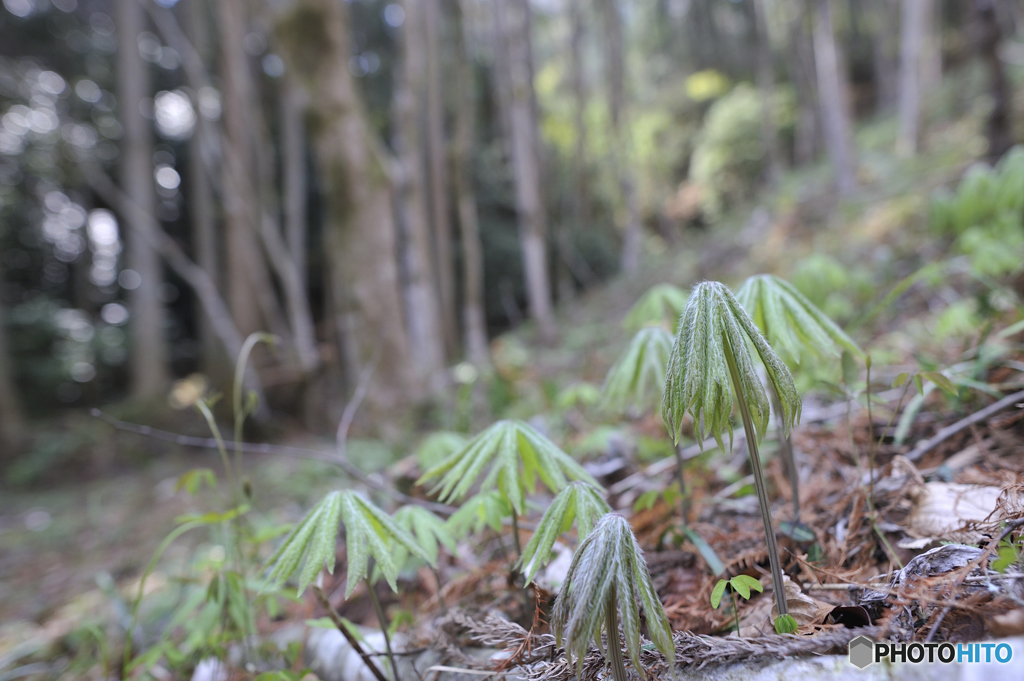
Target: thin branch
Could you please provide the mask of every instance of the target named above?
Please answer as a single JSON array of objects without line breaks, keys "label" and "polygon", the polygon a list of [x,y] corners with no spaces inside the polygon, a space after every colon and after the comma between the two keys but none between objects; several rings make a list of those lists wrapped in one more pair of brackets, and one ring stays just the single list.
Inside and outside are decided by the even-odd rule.
[{"label": "thin branch", "polygon": [[313,590],[320,605],[327,613],[329,617],[351,646],[360,656],[364,663],[370,670],[378,681],[389,681],[380,670],[376,664],[366,652],[345,625],[340,616],[335,610],[320,586],[314,586]]},{"label": "thin branch", "polygon": [[[263,443],[243,443],[239,444],[242,452],[249,454],[267,454],[320,461],[337,465],[348,475],[365,485],[381,491],[400,502],[419,505],[446,516],[452,515],[457,509],[452,507],[403,494],[381,481],[374,480],[353,464],[327,452],[312,449]],[[203,449],[218,449],[216,439],[182,435],[120,420],[94,408],[90,414],[118,430],[132,433],[169,443]]]},{"label": "thin branch", "polygon": [[996,402],[952,424],[941,429],[930,439],[921,442],[905,457],[911,461],[916,461],[946,440],[967,428],[1024,399],[1024,391],[1020,391],[1007,396]]}]

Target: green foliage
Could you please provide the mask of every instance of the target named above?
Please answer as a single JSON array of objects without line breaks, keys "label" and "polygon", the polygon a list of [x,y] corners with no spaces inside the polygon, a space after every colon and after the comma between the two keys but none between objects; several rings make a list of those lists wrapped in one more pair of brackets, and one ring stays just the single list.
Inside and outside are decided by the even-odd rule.
[{"label": "green foliage", "polygon": [[[407,505],[398,509],[393,516],[395,523],[413,537],[427,556],[430,563],[436,563],[439,555],[439,548],[442,544],[452,554],[456,554],[456,539],[448,525],[432,512],[420,506],[412,505]],[[400,566],[405,560],[405,547],[399,543],[396,547],[396,561]]]},{"label": "green foliage", "polygon": [[640,297],[630,310],[623,322],[623,326],[628,330],[635,331],[645,326],[661,324],[674,329],[680,315],[685,307],[688,297],[687,291],[674,285],[662,283],[652,287]]},{"label": "green foliage", "polygon": [[584,469],[547,438],[523,421],[502,420],[485,429],[462,448],[426,471],[419,482],[442,477],[433,489],[444,502],[463,498],[489,465],[489,470],[479,486],[482,493],[497,488],[518,515],[522,515],[525,509],[525,491],[533,491],[537,477],[552,491],[556,493],[566,486],[570,480],[582,480],[595,485],[599,484]]},{"label": "green foliage", "polygon": [[[628,655],[641,679],[646,678],[639,660],[640,646],[640,629],[639,606],[644,608],[649,633],[654,644],[668,659],[670,668],[674,668],[674,646],[667,617],[655,591],[641,550],[626,519],[613,513],[603,516],[578,547],[552,612],[552,629],[559,645],[563,645],[570,664],[575,660],[578,673],[582,673],[582,664],[592,641],[603,650],[601,635],[609,618],[609,609],[619,611]],[[609,645],[617,646],[618,633],[609,631]]]},{"label": "green foliage", "polygon": [[578,537],[582,541],[592,530],[597,521],[612,510],[602,496],[599,490],[588,483],[575,481],[569,484],[557,495],[545,512],[536,530],[524,549],[519,564],[528,583],[547,562],[557,537],[561,534],[569,530],[574,520],[577,524]]},{"label": "green foliage", "polygon": [[179,491],[183,489],[190,495],[196,495],[204,484],[211,489],[216,488],[216,476],[212,470],[204,467],[189,470],[179,478],[175,486],[175,492]]},{"label": "green foliage", "polygon": [[779,634],[789,634],[796,633],[798,629],[798,624],[793,616],[786,614],[776,618],[774,624],[775,631]]},{"label": "green foliage", "polygon": [[467,438],[464,434],[451,431],[436,431],[427,435],[423,440],[415,453],[416,458],[422,470],[427,470],[466,445]]},{"label": "green foliage", "polygon": [[840,347],[847,350],[863,360],[865,355],[856,343],[792,284],[774,275],[766,274],[750,277],[736,293],[736,298],[750,315],[756,325],[774,347],[781,347],[790,356],[798,361],[806,349],[812,349],[821,353],[840,354]]},{"label": "green foliage", "polygon": [[728,580],[722,578],[717,582],[710,596],[710,603],[714,609],[718,609],[727,586],[731,588],[734,593],[738,594],[747,601],[750,597],[751,591],[763,592],[763,585],[757,580],[747,575],[738,575]]},{"label": "green foliage", "polygon": [[733,402],[733,394],[726,353],[731,354],[738,368],[743,396],[749,406],[758,437],[763,437],[768,425],[770,413],[769,401],[755,369],[747,344],[753,345],[781,402],[783,428],[786,433],[800,417],[801,400],[789,370],[771,348],[732,292],[719,282],[703,282],[694,289],[683,315],[666,371],[666,385],[662,408],[662,416],[673,438],[677,441],[684,416],[690,412],[701,442],[709,432],[724,450],[723,431],[731,432],[730,418]]},{"label": "green foliage", "polygon": [[638,331],[623,354],[609,370],[602,389],[602,406],[621,413],[634,409],[644,411],[658,407],[665,385],[665,372],[672,346],[672,336],[661,326],[649,326]]},{"label": "green foliage", "polygon": [[1004,574],[1010,566],[1019,562],[1022,557],[1021,547],[1017,545],[1008,538],[1001,541],[998,549],[997,558],[990,563],[990,568]]},{"label": "green foliage", "polygon": [[560,409],[568,409],[576,407],[586,407],[594,405],[599,401],[601,394],[598,388],[591,383],[587,382],[576,382],[564,388],[557,393],[554,401],[556,406]]},{"label": "green foliage", "polygon": [[512,507],[497,489],[477,494],[462,503],[459,508],[447,521],[450,528],[457,536],[464,536],[481,532],[485,527],[489,527],[496,533],[502,530],[502,520],[512,514]]},{"label": "green foliage", "polygon": [[400,566],[395,557],[393,546],[400,544],[410,553],[434,566],[434,562],[417,541],[396,523],[392,518],[355,491],[331,492],[302,519],[267,562],[271,565],[268,577],[271,583],[280,584],[289,579],[305,560],[300,576],[298,594],[302,593],[323,567],[333,574],[336,541],[340,519],[345,525],[348,560],[347,568],[346,599],[367,574],[369,558],[373,558],[393,590],[397,591],[396,578]]}]

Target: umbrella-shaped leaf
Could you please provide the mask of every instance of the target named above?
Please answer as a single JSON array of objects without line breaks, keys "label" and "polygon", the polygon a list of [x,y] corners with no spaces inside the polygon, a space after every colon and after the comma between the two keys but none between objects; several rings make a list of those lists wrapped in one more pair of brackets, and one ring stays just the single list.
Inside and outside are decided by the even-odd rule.
[{"label": "umbrella-shaped leaf", "polygon": [[449,517],[447,524],[457,536],[479,533],[485,527],[489,527],[495,532],[501,532],[503,518],[510,516],[512,512],[511,505],[495,490],[475,495],[463,503],[453,515]]},{"label": "umbrella-shaped leaf", "polygon": [[[643,554],[636,541],[628,522],[621,516],[611,513],[601,518],[577,549],[552,613],[553,632],[559,645],[564,645],[570,662],[575,659],[578,673],[582,673],[582,665],[591,642],[602,648],[601,635],[607,621],[610,607],[618,609],[629,657],[642,680],[646,678],[639,661],[640,645],[640,629],[639,608],[643,608],[652,642],[668,659],[670,668],[674,667],[674,649],[668,619],[653,587]],[[608,632],[609,645],[618,645],[618,632]]]},{"label": "umbrella-shaped leaf", "polygon": [[[408,505],[398,509],[394,515],[395,522],[404,530],[413,537],[428,556],[433,563],[437,561],[440,546],[444,545],[453,555],[456,551],[456,540],[448,525],[432,512],[420,506]],[[402,557],[397,563],[404,563],[404,548],[400,545],[395,549]]]},{"label": "umbrella-shaped leaf", "polygon": [[785,433],[799,420],[801,401],[790,371],[772,349],[729,289],[717,282],[703,282],[695,288],[683,313],[666,371],[666,385],[662,406],[663,418],[674,439],[678,437],[684,414],[692,415],[701,442],[709,434],[714,437],[720,447],[724,449],[723,432],[731,433],[730,420],[733,396],[727,353],[731,355],[737,366],[742,393],[749,407],[758,438],[763,437],[768,425],[770,410],[768,398],[757,374],[748,346],[753,346],[779,398]]},{"label": "umbrella-shaped leaf", "polygon": [[558,492],[571,480],[582,480],[597,485],[596,481],[584,469],[546,437],[524,422],[520,421],[502,420],[485,429],[462,448],[426,471],[418,482],[441,477],[434,490],[444,502],[464,498],[486,469],[486,474],[480,484],[481,493],[497,489],[511,505],[517,514],[522,514],[525,507],[525,493],[532,490],[537,476],[553,492]]},{"label": "umbrella-shaped leaf", "polygon": [[611,510],[597,488],[582,482],[573,482],[559,493],[545,512],[535,532],[524,549],[519,564],[523,569],[527,582],[531,581],[536,574],[548,560],[557,537],[568,530],[575,519],[577,526],[580,542],[591,532],[597,521]]},{"label": "umbrella-shaped leaf", "polygon": [[758,275],[748,279],[736,293],[736,297],[759,329],[773,346],[782,348],[793,358],[798,360],[803,352],[808,349],[839,356],[841,349],[845,349],[863,360],[865,355],[858,345],[837,325],[792,284],[774,275]]},{"label": "umbrella-shaped leaf", "polygon": [[649,289],[633,306],[622,324],[629,330],[635,330],[649,324],[667,324],[670,329],[674,327],[682,311],[686,306],[688,295],[685,290],[670,284],[658,284]]},{"label": "umbrella-shaped leaf", "polygon": [[272,566],[268,576],[271,582],[280,584],[288,580],[297,570],[305,558],[305,565],[301,573],[299,584],[300,595],[325,565],[329,573],[333,574],[335,563],[335,550],[341,512],[341,492],[332,492],[322,499],[295,527],[267,562]]},{"label": "umbrella-shaped leaf", "polygon": [[437,431],[429,434],[424,438],[415,454],[421,468],[424,471],[447,457],[466,445],[467,437],[461,433],[449,431]]},{"label": "umbrella-shaped leaf", "polygon": [[643,410],[656,408],[661,399],[665,384],[665,370],[672,347],[672,337],[664,328],[657,326],[648,326],[636,333],[626,350],[608,372],[602,391],[602,405],[621,413],[633,408]]}]

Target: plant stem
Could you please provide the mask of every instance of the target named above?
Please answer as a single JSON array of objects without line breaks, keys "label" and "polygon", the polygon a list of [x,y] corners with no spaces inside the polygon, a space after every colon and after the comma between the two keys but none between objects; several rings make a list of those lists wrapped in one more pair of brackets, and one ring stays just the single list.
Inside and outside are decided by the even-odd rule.
[{"label": "plant stem", "polygon": [[680,501],[683,527],[686,528],[689,523],[689,501],[686,489],[684,469],[684,460],[678,444],[674,448],[674,452],[677,460],[676,471],[677,480],[680,490]]},{"label": "plant stem", "polygon": [[740,637],[740,621],[738,615],[738,604],[736,598],[735,592],[730,588],[730,593],[732,600],[734,611],[734,616],[736,628],[737,636]]},{"label": "plant stem", "polygon": [[[793,518],[793,523],[799,523],[801,513],[799,491],[799,479],[790,435],[784,433],[781,426],[778,431],[780,449],[787,471],[792,492]],[[782,414],[781,404],[773,384],[769,385],[773,409],[778,417]]]},{"label": "plant stem", "polygon": [[[873,427],[874,427],[871,397],[871,360],[869,355],[866,362],[866,384],[865,389],[867,401],[867,408],[869,423],[869,483],[867,501],[869,513],[873,515],[875,510],[874,503],[874,492],[875,462],[876,448]],[[884,438],[884,430],[882,435]]]},{"label": "plant stem", "polygon": [[197,409],[205,419],[211,432],[214,436],[221,457],[228,483],[231,489],[232,499],[237,503],[237,492],[232,468],[222,436],[211,411],[206,403],[201,399],[194,403]]},{"label": "plant stem", "polygon": [[618,626],[616,589],[614,585],[610,589],[606,606],[606,618],[608,661],[615,681],[630,681],[625,668],[619,640]]},{"label": "plant stem", "polygon": [[732,348],[726,335],[724,339],[726,360],[728,364],[745,431],[747,446],[759,502],[764,527],[773,582],[775,599],[779,617],[788,614],[784,587],[784,583],[770,508],[759,455],[757,435],[742,389],[742,385]]},{"label": "plant stem", "polygon": [[378,681],[388,681],[374,661],[370,657],[361,646],[358,641],[348,629],[340,616],[331,605],[326,595],[319,586],[314,585],[313,589],[317,599],[322,608],[326,611],[329,617],[348,642],[351,647],[359,654],[364,663]]},{"label": "plant stem", "polygon": [[391,645],[388,631],[389,625],[386,615],[374,588],[368,577],[364,579],[364,583],[368,591],[377,617],[380,624],[385,643],[385,646],[394,681],[399,681],[399,677],[394,654]]},{"label": "plant stem", "polygon": [[521,557],[522,551],[519,534],[518,518],[514,509],[512,513],[511,519],[513,534],[514,545],[516,553],[516,560],[518,561]]},{"label": "plant stem", "polygon": [[437,590],[438,600],[442,614],[447,614],[447,609],[443,594],[442,580],[441,577],[440,572],[437,568],[431,567],[431,570],[437,583],[438,592]]}]

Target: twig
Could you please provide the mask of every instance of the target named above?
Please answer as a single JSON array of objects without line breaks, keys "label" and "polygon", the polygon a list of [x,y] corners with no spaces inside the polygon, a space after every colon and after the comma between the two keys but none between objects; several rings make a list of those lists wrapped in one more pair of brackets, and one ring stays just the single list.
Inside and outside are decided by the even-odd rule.
[{"label": "twig", "polygon": [[[335,464],[351,477],[368,486],[383,492],[400,502],[419,505],[443,515],[452,515],[457,509],[449,506],[406,495],[383,483],[375,480],[346,459],[341,459],[326,452],[304,448],[263,443],[244,443],[239,444],[243,453],[252,454],[266,454],[301,458]],[[216,439],[182,435],[120,420],[105,413],[98,409],[91,409],[91,415],[116,429],[183,446],[216,450],[218,446]]]},{"label": "twig", "polygon": [[319,604],[327,613],[329,617],[351,646],[360,656],[364,663],[370,670],[378,681],[389,681],[362,647],[345,625],[340,616],[335,610],[320,586],[314,585],[313,590]]},{"label": "twig", "polygon": [[967,428],[1014,404],[1019,401],[1024,400],[1024,391],[1018,391],[948,426],[939,430],[933,437],[918,444],[906,457],[910,461],[916,461],[947,439]]}]

